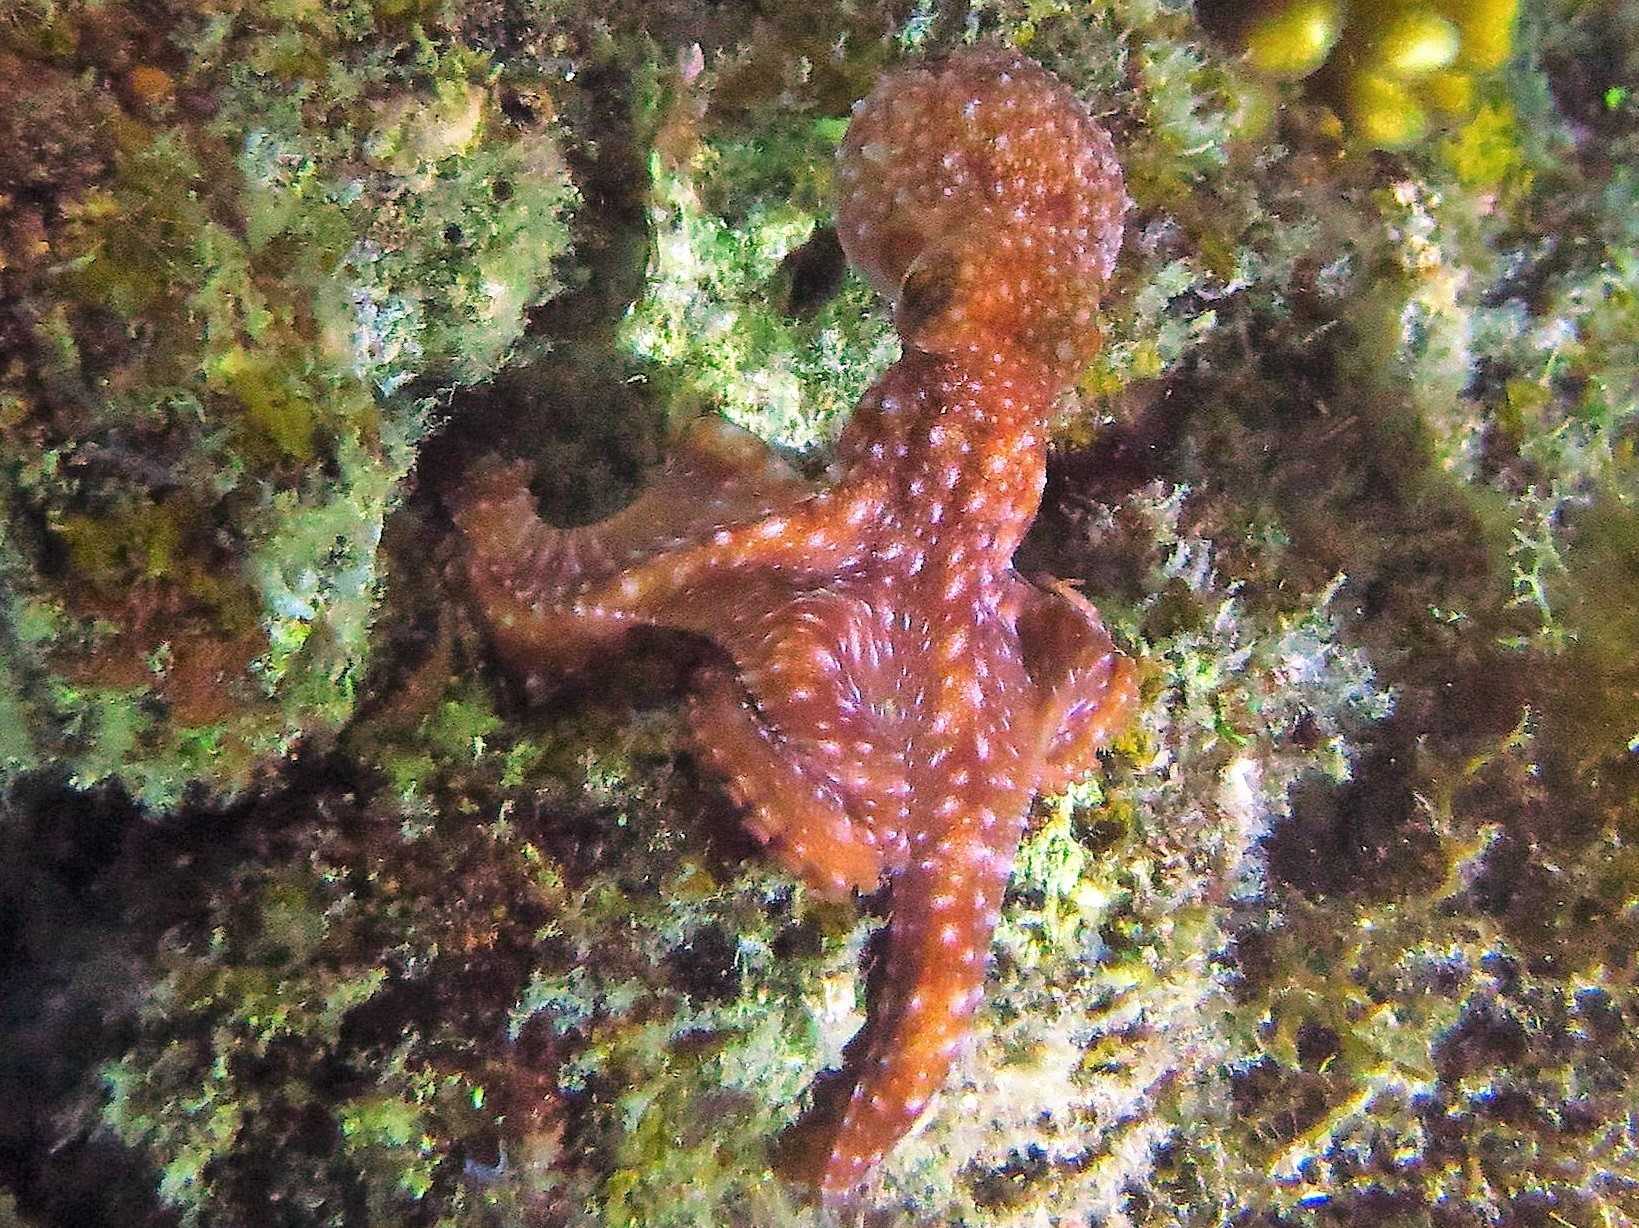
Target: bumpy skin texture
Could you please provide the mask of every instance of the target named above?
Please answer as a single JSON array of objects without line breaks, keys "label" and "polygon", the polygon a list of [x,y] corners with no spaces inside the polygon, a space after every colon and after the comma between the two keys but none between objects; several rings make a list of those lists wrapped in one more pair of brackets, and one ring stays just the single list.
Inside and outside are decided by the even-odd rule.
[{"label": "bumpy skin texture", "polygon": [[590,664],[637,626],[666,626],[712,638],[725,663],[702,670],[690,711],[701,754],[725,776],[751,830],[812,887],[835,897],[888,884],[889,928],[866,1024],[781,1150],[784,1171],[835,1198],[854,1190],[939,1091],[981,997],[987,950],[1032,795],[1070,784],[1136,704],[1135,670],[1106,635],[1094,607],[1063,583],[1040,588],[1015,573],[1010,561],[1039,505],[1045,466],[1044,413],[1098,344],[1093,311],[1119,245],[1124,189],[1108,136],[1057,79],[1011,51],[982,47],[891,74],[857,109],[838,164],[839,231],[851,261],[892,299],[905,354],[863,398],[841,440],[834,478],[821,489],[796,477],[755,440],[718,421],[695,426],[654,486],[626,511],[599,525],[560,531],[540,522],[516,467],[483,471],[451,509],[468,542],[468,584],[501,656],[539,689]]}]

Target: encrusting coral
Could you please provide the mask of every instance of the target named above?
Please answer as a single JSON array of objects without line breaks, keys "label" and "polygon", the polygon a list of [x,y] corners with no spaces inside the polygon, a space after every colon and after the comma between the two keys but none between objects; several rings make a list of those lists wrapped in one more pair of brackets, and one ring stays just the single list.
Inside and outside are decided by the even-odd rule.
[{"label": "encrusting coral", "polygon": [[1110,139],[1064,85],[1016,52],[984,46],[891,74],[856,111],[838,163],[839,234],[851,261],[891,299],[905,354],[865,397],[843,435],[833,481],[816,491],[753,440],[719,423],[695,427],[666,473],[635,505],[605,523],[567,532],[541,523],[517,468],[489,468],[452,502],[468,545],[467,582],[503,657],[539,687],[620,643],[635,626],[664,626],[711,638],[728,658],[703,670],[691,712],[697,743],[747,811],[747,824],[784,864],[830,895],[890,885],[884,971],[865,1026],[783,1149],[785,1170],[835,1196],[849,1192],[922,1113],[943,1081],[980,999],[986,953],[1032,795],[1072,784],[1136,704],[1135,670],[1106,635],[1093,606],[1066,585],[1034,586],[1012,570],[1012,557],[1039,504],[1045,469],[1044,415],[1099,342],[1094,313],[1119,245],[1125,194]]},{"label": "encrusting coral", "polygon": [[1251,67],[1275,80],[1313,79],[1313,95],[1337,111],[1350,138],[1370,148],[1403,149],[1422,139],[1434,126],[1467,121],[1476,110],[1479,80],[1505,66],[1513,51],[1520,0],[1393,0],[1389,3],[1348,4],[1346,0],[1266,0],[1262,2],[1203,4],[1203,9],[1233,29]]}]

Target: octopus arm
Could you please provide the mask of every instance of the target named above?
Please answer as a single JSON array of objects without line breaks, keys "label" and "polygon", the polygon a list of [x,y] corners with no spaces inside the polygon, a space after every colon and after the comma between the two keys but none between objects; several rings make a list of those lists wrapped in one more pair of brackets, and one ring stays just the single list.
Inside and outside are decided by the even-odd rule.
[{"label": "octopus arm", "polygon": [[743,808],[745,826],[781,864],[827,898],[842,899],[853,891],[874,891],[884,870],[884,855],[872,826],[862,821],[845,799],[826,763],[804,748],[793,746],[769,723],[730,669],[712,668],[701,671],[690,706],[690,718],[703,759],[728,780],[730,793]]},{"label": "octopus arm", "polygon": [[[782,1139],[777,1164],[788,1178],[816,1187],[827,1201],[845,1201],[859,1186],[875,1164],[914,1126],[943,1084],[970,1031],[972,1018],[980,1001],[997,907],[1010,872],[1019,826],[1015,821],[999,839],[952,832],[912,856],[922,858],[891,879],[889,925],[871,985],[871,1009],[866,1023],[847,1046],[842,1068],[818,1081],[809,1111]],[[1015,798],[1021,820],[1026,798]]]},{"label": "octopus arm", "polygon": [[720,523],[654,558],[639,561],[577,597],[576,605],[590,616],[648,621],[720,639],[734,630],[725,627],[718,604],[700,596],[716,582],[772,574],[793,591],[822,587],[859,568],[870,553],[866,529],[887,501],[883,483],[867,480],[847,483],[772,509],[766,515]]},{"label": "octopus arm", "polygon": [[471,604],[481,612],[495,653],[538,697],[604,655],[619,649],[629,628],[613,619],[588,619],[577,616],[568,603],[568,596],[589,572],[597,575],[607,565],[596,532],[559,530],[541,521],[528,486],[529,466],[515,463],[482,465],[467,481],[457,496],[447,496],[453,518],[465,541],[464,582]]},{"label": "octopus arm", "polygon": [[639,498],[611,518],[589,525],[562,529],[542,521],[528,486],[531,468],[522,462],[481,464],[461,489],[448,495],[449,510],[466,543],[466,585],[478,609],[483,610],[499,656],[537,692],[620,648],[633,624],[666,621],[608,601],[586,600],[612,581],[672,567],[670,557],[704,541],[728,525],[755,523],[777,508],[807,500],[815,491],[757,437],[719,418],[703,418],[690,425],[663,471]]},{"label": "octopus arm", "polygon": [[1138,703],[1137,669],[1133,661],[1116,648],[1093,605],[1068,582],[1058,581],[1043,589],[1019,579],[1015,592],[1018,600],[1017,629],[1024,665],[1037,691],[1038,765],[1037,790],[1056,793],[1069,787],[1092,769],[1095,753],[1134,716]]},{"label": "octopus arm", "polygon": [[[717,639],[734,660],[734,677],[715,675],[693,711],[697,741],[748,813],[748,825],[782,862],[817,889],[832,896],[874,889],[882,873],[902,866],[911,792],[906,772],[908,742],[904,713],[904,654],[893,641],[896,611],[863,598],[852,586],[788,593],[778,603],[743,580],[730,594],[745,604],[724,613]],[[780,615],[747,616],[748,609],[781,611]]]},{"label": "octopus arm", "polygon": [[594,527],[621,569],[706,537],[723,526],[760,520],[777,509],[813,495],[818,487],[798,475],[761,438],[717,416],[705,416],[690,422],[657,480],[630,506]]}]

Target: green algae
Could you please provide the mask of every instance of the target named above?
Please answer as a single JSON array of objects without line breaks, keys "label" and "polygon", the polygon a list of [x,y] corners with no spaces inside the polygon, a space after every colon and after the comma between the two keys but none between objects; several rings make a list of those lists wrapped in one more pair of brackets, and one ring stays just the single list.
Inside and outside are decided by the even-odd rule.
[{"label": "green algae", "polygon": [[653,247],[646,291],[621,327],[620,345],[653,368],[649,380],[660,382],[673,414],[686,418],[709,408],[785,448],[811,452],[833,439],[871,378],[893,359],[894,337],[864,288],[855,283],[820,307],[811,320],[793,311],[781,270],[812,240],[828,206],[829,170],[841,132],[835,116],[823,115],[750,140],[734,134],[701,140],[685,131],[670,137],[683,147],[650,158]]},{"label": "green algae", "polygon": [[[530,66],[506,82],[445,13],[243,6],[219,13],[175,11],[159,28],[137,27],[115,9],[72,5],[22,13],[4,32],[11,66],[43,74],[61,96],[47,114],[95,134],[73,172],[37,189],[53,196],[49,213],[7,195],[13,222],[40,226],[31,251],[8,253],[17,359],[7,373],[7,502],[19,590],[54,611],[58,626],[25,672],[20,702],[41,762],[68,763],[83,784],[112,776],[160,809],[192,789],[231,796],[300,740],[334,731],[349,714],[379,580],[375,564],[381,523],[431,424],[434,392],[491,373],[520,339],[526,309],[555,292],[573,191],[551,126],[508,119],[502,103]],[[124,710],[130,733],[115,754],[109,704]],[[100,69],[124,82],[123,91],[86,85]],[[42,148],[61,138],[50,128],[31,134]]]}]

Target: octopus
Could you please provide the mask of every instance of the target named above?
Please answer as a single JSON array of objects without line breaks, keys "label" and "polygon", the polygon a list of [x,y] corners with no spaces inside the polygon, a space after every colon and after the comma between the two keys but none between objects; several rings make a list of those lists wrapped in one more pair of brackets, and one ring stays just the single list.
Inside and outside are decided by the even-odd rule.
[{"label": "octopus", "polygon": [[780,1170],[835,1202],[855,1195],[879,1160],[916,1124],[946,1080],[982,998],[990,941],[1034,795],[1065,789],[1094,767],[1094,754],[1135,710],[1136,668],[1114,645],[1094,606],[1067,582],[1026,580],[1012,559],[1042,500],[1049,411],[1098,349],[1098,302],[1119,248],[1126,195],[1110,137],[1069,89],[1048,71],[1009,49],[985,45],[895,70],[855,110],[835,167],[839,236],[850,263],[887,297],[903,353],[854,409],[824,481],[805,480],[755,437],[714,418],[695,423],[645,493],[609,520],[567,530],[542,522],[518,463],[480,465],[449,503],[465,545],[464,578],[498,658],[537,691],[592,668],[641,628],[666,627],[711,640],[719,651],[693,677],[687,711],[697,754],[723,778],[750,831],[782,865],[827,897],[879,892],[886,917],[864,1023],[777,1151]]}]

